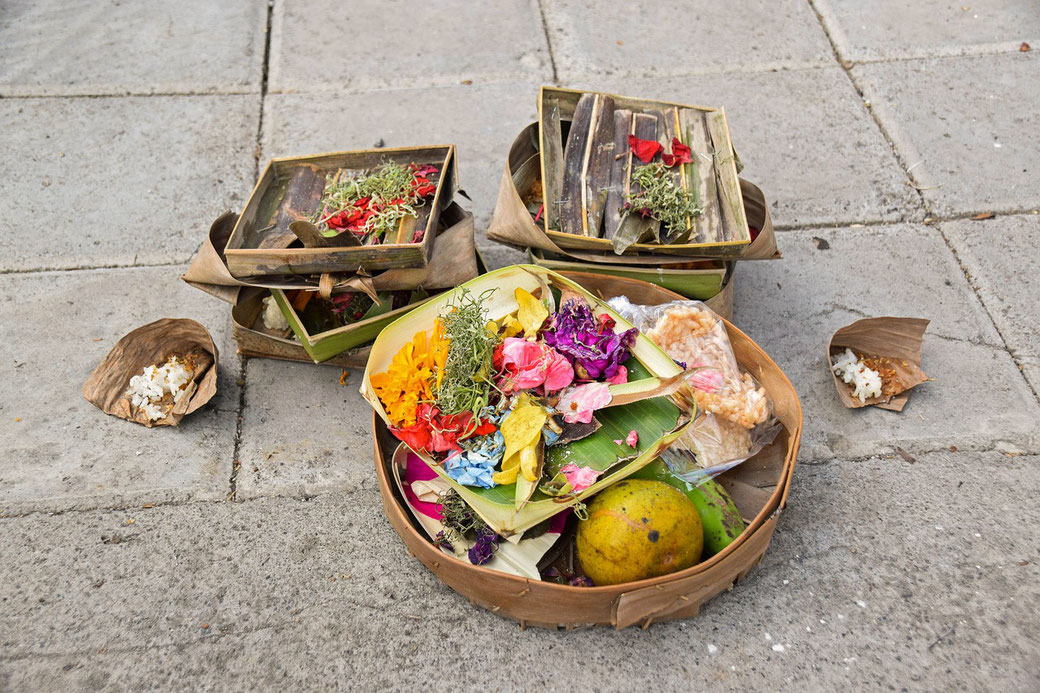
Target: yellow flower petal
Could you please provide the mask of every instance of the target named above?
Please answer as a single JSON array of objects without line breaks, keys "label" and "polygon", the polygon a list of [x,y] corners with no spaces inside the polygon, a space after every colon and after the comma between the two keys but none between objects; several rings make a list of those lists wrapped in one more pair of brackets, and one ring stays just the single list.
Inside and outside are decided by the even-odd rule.
[{"label": "yellow flower petal", "polygon": [[498,323],[502,338],[508,338],[516,335],[523,331],[523,327],[514,315],[510,314],[500,319]]},{"label": "yellow flower petal", "polygon": [[534,443],[522,449],[519,454],[520,462],[520,469],[525,479],[532,482],[536,481],[538,477],[537,473],[538,469],[537,448],[540,441],[535,439]]},{"label": "yellow flower petal", "polygon": [[508,460],[522,449],[538,441],[542,430],[548,417],[547,411],[539,405],[534,403],[525,395],[521,395],[515,408],[503,422],[501,428],[506,447],[504,461]]},{"label": "yellow flower petal", "polygon": [[501,485],[507,485],[516,483],[520,469],[519,459],[517,456],[508,466],[504,461],[502,471],[494,472],[492,478],[495,483]]},{"label": "yellow flower petal", "polygon": [[534,337],[548,316],[548,310],[544,304],[527,291],[521,288],[515,288],[514,295],[519,307],[517,318],[527,337]]}]

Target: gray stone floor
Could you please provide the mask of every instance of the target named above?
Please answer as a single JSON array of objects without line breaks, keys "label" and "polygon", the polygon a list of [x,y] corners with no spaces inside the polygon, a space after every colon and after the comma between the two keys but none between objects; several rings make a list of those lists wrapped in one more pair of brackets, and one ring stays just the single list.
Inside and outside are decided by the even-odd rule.
[{"label": "gray stone floor", "polygon": [[[7,172],[0,184],[0,418],[0,690],[375,688],[692,689],[1038,689],[1040,652],[1040,355],[1038,289],[1040,220],[1040,11],[1029,0],[751,0],[733,3],[587,0],[392,1],[150,2],[7,0],[0,4],[0,149]],[[273,156],[372,146],[454,142],[481,236],[488,223],[506,150],[514,135],[533,118],[539,84],[585,87],[726,107],[746,172],[769,196],[784,260],[742,264],[737,272],[736,322],[777,359],[799,390],[807,418],[800,464],[770,552],[745,583],[712,601],[695,620],[630,631],[529,632],[466,603],[410,557],[381,513],[373,476],[366,404],[335,369],[237,357],[225,306],[177,279],[217,213],[242,206],[261,164]],[[220,393],[178,430],[148,430],[102,415],[80,398],[81,383],[112,343],[133,327],[163,316],[193,317],[209,327],[221,351]],[[927,316],[923,367],[935,379],[916,390],[903,413],[842,409],[822,361],[830,332],[864,315]],[[497,266],[523,258],[479,239]]]}]

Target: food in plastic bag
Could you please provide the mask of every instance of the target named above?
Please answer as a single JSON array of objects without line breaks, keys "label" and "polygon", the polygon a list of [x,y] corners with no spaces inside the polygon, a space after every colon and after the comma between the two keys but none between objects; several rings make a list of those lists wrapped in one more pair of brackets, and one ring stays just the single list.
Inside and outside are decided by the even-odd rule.
[{"label": "food in plastic bag", "polygon": [[696,369],[689,377],[697,403],[703,413],[678,441],[696,455],[698,466],[710,468],[747,459],[775,438],[777,427],[769,424],[772,417],[772,403],[767,393],[750,374],[742,371],[733,353],[725,326],[716,314],[699,301],[678,301],[655,306],[634,305],[623,296],[610,300],[610,305],[674,359],[688,369]]}]

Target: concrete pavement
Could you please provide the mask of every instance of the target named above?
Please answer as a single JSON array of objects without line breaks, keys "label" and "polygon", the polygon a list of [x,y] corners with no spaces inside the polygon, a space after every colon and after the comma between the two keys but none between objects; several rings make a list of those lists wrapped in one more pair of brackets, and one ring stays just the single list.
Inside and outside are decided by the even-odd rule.
[{"label": "concrete pavement", "polygon": [[[1040,350],[1036,345],[1040,162],[1035,138],[1040,87],[1040,15],[1027,0],[898,3],[893,0],[790,0],[740,3],[525,0],[518,2],[257,2],[102,3],[14,0],[0,6],[0,148],[8,173],[0,179],[0,382],[0,690],[361,688],[697,689],[1032,689],[1039,686],[1040,515]],[[770,552],[744,583],[709,603],[694,620],[629,631],[528,632],[466,603],[411,558],[381,513],[372,469],[367,406],[336,369],[237,357],[225,305],[177,279],[217,213],[242,207],[261,164],[273,156],[384,145],[455,142],[462,186],[472,197],[481,247],[497,267],[523,258],[484,239],[508,144],[535,117],[537,88],[544,82],[725,107],[746,171],[769,198],[784,260],[741,264],[736,275],[736,321],[784,367],[801,396],[807,419],[800,464]],[[112,344],[133,327],[164,316],[196,318],[209,328],[221,351],[219,395],[175,430],[148,430],[103,415],[80,398],[81,383]],[[934,380],[916,389],[902,414],[841,408],[822,360],[828,336],[842,324],[873,314],[929,317],[923,368]]]}]

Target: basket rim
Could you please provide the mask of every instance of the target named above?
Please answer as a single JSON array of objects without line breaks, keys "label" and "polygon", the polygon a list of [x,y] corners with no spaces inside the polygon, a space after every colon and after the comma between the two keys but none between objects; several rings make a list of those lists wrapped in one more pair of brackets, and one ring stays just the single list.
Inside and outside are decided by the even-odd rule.
[{"label": "basket rim", "polygon": [[[378,427],[386,426],[373,410],[373,438],[377,477],[384,503],[384,512],[390,513],[386,499],[393,499],[395,511],[400,515],[412,539],[418,541],[431,552],[436,552],[436,560],[455,561],[465,569],[478,571],[498,579],[514,583],[520,587],[535,585],[562,596],[577,594],[618,595],[695,576],[723,562],[762,528],[769,518],[782,509],[785,505],[799,449],[803,424],[803,411],[796,391],[786,375],[766,352],[744,332],[719,315],[730,335],[735,333],[755,347],[766,365],[774,369],[795,395],[793,402],[793,413],[796,419],[794,430],[788,430],[789,442],[782,470],[776,486],[769,499],[741,535],[721,552],[686,569],[669,574],[626,583],[588,587],[564,585],[512,575],[481,566],[476,566],[441,551],[412,525],[409,513],[395,493],[386,470],[386,464],[394,462],[385,459],[377,435]],[[662,292],[673,296],[677,300],[689,300],[672,291],[657,287]],[[635,279],[612,277],[626,283],[647,284]],[[576,275],[599,276],[589,273],[563,272],[572,279]],[[391,520],[393,527],[399,534],[402,530]],[[405,540],[406,546],[411,550],[411,545]]]}]

